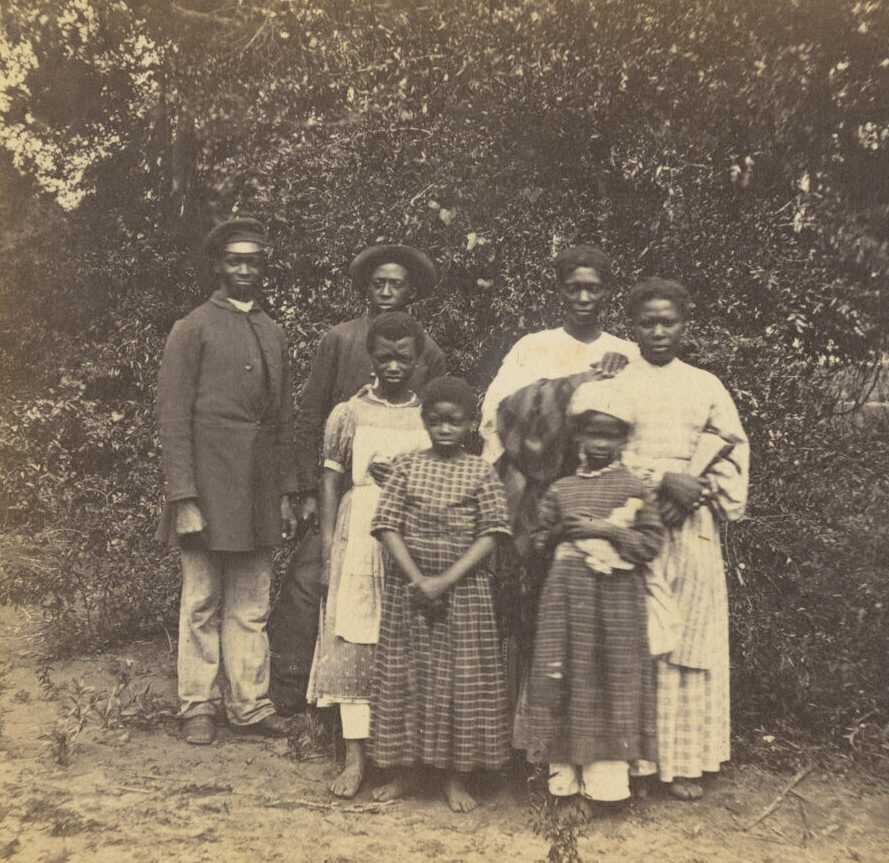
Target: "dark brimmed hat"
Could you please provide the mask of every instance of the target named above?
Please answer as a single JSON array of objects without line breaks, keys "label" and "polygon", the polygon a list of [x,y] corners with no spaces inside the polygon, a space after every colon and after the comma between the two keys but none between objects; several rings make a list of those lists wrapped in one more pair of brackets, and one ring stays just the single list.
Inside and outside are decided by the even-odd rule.
[{"label": "dark brimmed hat", "polygon": [[255,218],[246,216],[227,220],[214,227],[208,234],[204,242],[204,252],[209,257],[217,257],[225,245],[231,242],[253,242],[268,250],[269,246],[264,226]]},{"label": "dark brimmed hat", "polygon": [[355,289],[363,292],[374,269],[385,264],[394,263],[403,266],[410,275],[410,280],[416,291],[416,299],[428,297],[437,281],[437,276],[435,266],[427,255],[412,246],[389,244],[370,246],[358,254],[350,264],[349,271]]},{"label": "dark brimmed hat", "polygon": [[577,267],[587,267],[596,270],[603,282],[611,283],[612,275],[610,260],[604,252],[595,245],[583,244],[567,248],[560,252],[554,260],[554,264],[559,281],[563,282]]}]

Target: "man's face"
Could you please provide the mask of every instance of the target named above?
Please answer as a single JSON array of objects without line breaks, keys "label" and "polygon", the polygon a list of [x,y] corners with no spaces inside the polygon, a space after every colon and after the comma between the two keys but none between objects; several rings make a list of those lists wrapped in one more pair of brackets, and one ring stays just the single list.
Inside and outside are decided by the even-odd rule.
[{"label": "man's face", "polygon": [[227,297],[237,300],[246,302],[256,299],[259,289],[264,270],[265,259],[258,246],[254,252],[234,251],[226,248],[214,267],[219,282]]},{"label": "man's face", "polygon": [[634,322],[634,333],[641,352],[645,359],[655,365],[666,365],[677,355],[681,346],[685,327],[683,318],[675,304],[670,299],[656,298],[643,303],[639,309]]},{"label": "man's face", "polygon": [[367,288],[367,297],[370,304],[377,312],[400,310],[407,306],[414,297],[414,289],[409,280],[409,274],[406,268],[396,263],[387,263],[379,266],[372,271]]},{"label": "man's face", "polygon": [[609,293],[598,272],[593,267],[576,267],[559,286],[567,320],[571,324],[580,329],[588,329],[597,326],[602,305]]}]

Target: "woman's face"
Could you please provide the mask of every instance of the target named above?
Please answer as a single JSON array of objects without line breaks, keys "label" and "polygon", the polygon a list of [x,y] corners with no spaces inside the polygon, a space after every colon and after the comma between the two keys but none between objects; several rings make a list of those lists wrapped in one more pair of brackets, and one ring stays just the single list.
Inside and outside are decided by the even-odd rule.
[{"label": "woman's face", "polygon": [[597,271],[591,267],[577,267],[560,284],[560,292],[562,299],[567,323],[580,330],[587,330],[597,327],[602,306],[609,292]]},{"label": "woman's face", "polygon": [[414,291],[409,279],[409,274],[406,268],[396,263],[387,263],[379,266],[372,271],[367,288],[367,299],[377,312],[400,310],[409,304],[414,296]]},{"label": "woman's face", "polygon": [[666,299],[651,299],[642,304],[637,313],[634,322],[635,337],[644,358],[653,365],[665,365],[675,358],[681,346],[685,327],[685,321],[673,301]]}]

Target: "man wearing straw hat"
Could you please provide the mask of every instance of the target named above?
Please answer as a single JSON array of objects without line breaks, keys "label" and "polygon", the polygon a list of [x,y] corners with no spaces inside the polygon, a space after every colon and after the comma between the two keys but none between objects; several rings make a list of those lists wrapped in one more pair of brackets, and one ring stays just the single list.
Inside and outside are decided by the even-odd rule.
[{"label": "man wearing straw hat", "polygon": [[216,289],[210,299],[175,324],[165,347],[160,372],[158,405],[166,504],[157,536],[180,549],[182,574],[178,664],[178,687],[184,738],[191,744],[211,744],[216,736],[216,720],[224,705],[218,677],[224,666],[228,687],[224,707],[230,726],[266,736],[285,736],[289,724],[277,714],[269,696],[270,657],[266,625],[269,612],[273,546],[295,534],[296,522],[290,499],[298,490],[292,440],[293,417],[288,348],[285,333],[257,304],[268,245],[262,225],[252,218],[237,218],[217,226],[207,237],[205,249],[212,263]]},{"label": "man wearing straw hat", "polygon": [[[353,287],[367,305],[363,315],[335,326],[322,337],[301,397],[296,424],[296,440],[301,498],[300,516],[304,526],[317,527],[320,454],[324,425],[330,412],[339,403],[347,400],[372,379],[372,369],[366,346],[369,323],[379,312],[401,310],[414,301],[429,297],[437,281],[435,267],[427,255],[409,245],[371,245],[356,256],[349,267]],[[272,698],[281,713],[290,713],[304,710],[306,688],[316,639],[321,592],[322,557],[320,535],[311,529],[294,554],[273,613],[270,626],[272,650]],[[418,392],[427,381],[445,373],[445,357],[437,344],[428,336],[411,381],[411,389]]]}]

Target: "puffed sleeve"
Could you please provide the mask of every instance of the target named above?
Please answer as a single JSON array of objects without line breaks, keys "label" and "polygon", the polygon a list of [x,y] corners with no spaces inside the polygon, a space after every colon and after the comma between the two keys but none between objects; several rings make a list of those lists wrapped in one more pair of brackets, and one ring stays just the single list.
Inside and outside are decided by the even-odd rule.
[{"label": "puffed sleeve", "polygon": [[355,427],[354,413],[349,402],[342,402],[336,406],[330,415],[325,426],[322,446],[324,467],[344,474],[350,468]]},{"label": "puffed sleeve", "polygon": [[743,516],[747,500],[750,452],[748,439],[740,420],[737,409],[729,393],[719,381],[714,378],[714,383],[706,431],[715,433],[733,445],[731,452],[711,465],[703,475],[711,494],[711,502],[726,521],[735,521]]},{"label": "puffed sleeve", "polygon": [[540,554],[544,553],[556,544],[557,534],[555,530],[562,520],[562,516],[556,491],[551,486],[546,492],[538,505],[536,525],[530,534],[534,548]]},{"label": "puffed sleeve", "polygon": [[486,535],[495,534],[511,535],[508,512],[506,504],[506,494],[503,484],[492,467],[486,463],[483,465],[484,473],[478,489],[478,517],[476,525],[476,538]]},{"label": "puffed sleeve", "polygon": [[491,464],[496,463],[504,451],[497,429],[497,411],[502,400],[517,389],[532,381],[526,380],[527,374],[525,367],[523,344],[524,339],[520,339],[506,355],[497,373],[488,388],[482,403],[479,433],[484,443],[482,457]]},{"label": "puffed sleeve", "polygon": [[371,523],[371,534],[377,538],[380,532],[390,530],[401,533],[403,529],[405,510],[405,503],[407,495],[410,459],[410,454],[399,456],[393,463],[392,470],[382,489],[375,513]]}]

